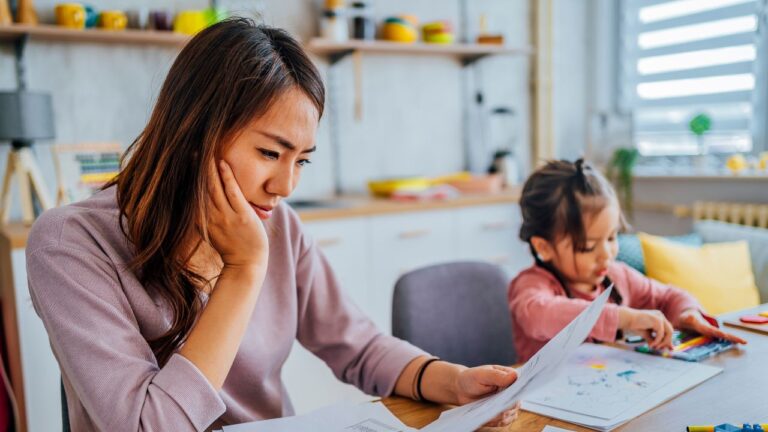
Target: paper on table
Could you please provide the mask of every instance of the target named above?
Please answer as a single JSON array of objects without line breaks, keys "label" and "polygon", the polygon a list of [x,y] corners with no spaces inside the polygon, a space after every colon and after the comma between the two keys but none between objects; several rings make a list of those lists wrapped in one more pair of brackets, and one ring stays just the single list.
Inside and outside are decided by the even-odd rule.
[{"label": "paper on table", "polygon": [[548,425],[540,432],[573,432],[572,430],[566,429],[561,428]]},{"label": "paper on table", "polygon": [[552,339],[518,370],[518,378],[516,382],[504,390],[490,397],[444,412],[438,419],[420,430],[424,432],[463,432],[476,429],[492,419],[513,405],[521,396],[523,391],[528,387],[535,388],[545,383],[553,378],[556,370],[574,351],[587,337],[596,323],[613,288],[612,284],[569,324]]},{"label": "paper on table", "polygon": [[331,432],[415,432],[416,430],[406,426],[381,403],[377,403],[347,404],[340,404],[322,408],[301,416],[287,417],[246,423],[224,427],[222,432],[292,432],[296,431]]},{"label": "paper on table", "polygon": [[665,402],[673,397],[721,372],[721,368],[651,356],[617,348],[591,344],[583,344],[571,356],[552,382],[527,394],[523,406],[525,410],[599,430],[610,430]]}]

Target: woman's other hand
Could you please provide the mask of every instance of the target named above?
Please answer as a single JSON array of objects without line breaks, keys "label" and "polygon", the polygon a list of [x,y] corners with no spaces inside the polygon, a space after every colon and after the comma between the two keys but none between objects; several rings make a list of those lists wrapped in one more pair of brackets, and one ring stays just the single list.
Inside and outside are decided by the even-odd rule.
[{"label": "woman's other hand", "polygon": [[[495,365],[485,365],[472,368],[465,369],[456,376],[456,395],[460,404],[466,404],[487,397],[505,389],[516,381],[518,376],[516,370],[510,367]],[[519,410],[519,402],[503,412],[484,426],[499,427],[505,426],[511,423],[517,418]]]}]

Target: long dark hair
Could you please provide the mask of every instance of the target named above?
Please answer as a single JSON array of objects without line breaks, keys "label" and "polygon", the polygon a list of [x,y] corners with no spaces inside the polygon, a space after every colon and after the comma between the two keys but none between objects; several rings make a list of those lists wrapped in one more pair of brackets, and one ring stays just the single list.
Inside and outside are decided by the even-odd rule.
[{"label": "long dark hair", "polygon": [[[584,223],[584,215],[596,214],[612,202],[617,203],[616,193],[612,186],[600,172],[594,169],[581,158],[573,162],[562,160],[551,160],[533,173],[525,182],[520,201],[521,210],[523,219],[520,231],[520,239],[528,243],[537,265],[551,272],[560,282],[568,296],[572,295],[562,275],[552,265],[541,260],[533,246],[531,240],[534,236],[543,238],[553,244],[559,239],[565,237],[571,237],[574,250],[584,250],[586,243],[586,233]],[[612,293],[612,297],[616,303],[621,303],[621,298],[616,289]],[[621,226],[627,226],[622,215]]]},{"label": "long dark hair", "polygon": [[167,75],[148,124],[128,149],[123,160],[123,168],[117,178],[104,187],[117,186],[117,200],[121,215],[121,227],[135,250],[135,256],[129,264],[144,286],[160,295],[169,305],[173,315],[170,328],[161,336],[148,342],[161,366],[186,339],[202,309],[199,289],[209,282],[188,268],[188,262],[193,253],[185,244],[196,232],[207,242],[207,193],[209,180],[206,169],[215,158],[221,155],[223,145],[249,122],[266,112],[274,101],[290,89],[298,88],[313,102],[321,117],[326,93],[320,75],[297,41],[285,31],[254,23],[251,19],[233,18],[214,25],[200,32],[181,51]]}]

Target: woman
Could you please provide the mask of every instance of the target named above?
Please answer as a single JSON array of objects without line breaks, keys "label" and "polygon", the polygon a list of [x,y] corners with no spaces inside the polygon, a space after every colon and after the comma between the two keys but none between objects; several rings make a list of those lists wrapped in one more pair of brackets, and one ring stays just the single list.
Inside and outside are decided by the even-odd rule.
[{"label": "woman", "polygon": [[[514,369],[499,366],[465,367],[432,359],[417,347],[383,334],[345,297],[319,248],[303,234],[298,217],[280,201],[292,192],[314,149],[314,134],[323,111],[324,90],[319,74],[295,40],[281,30],[255,25],[247,19],[232,19],[205,29],[186,45],[171,68],[148,124],[129,150],[130,157],[117,179],[88,200],[44,213],[31,230],[27,251],[29,285],[34,305],[43,321],[62,372],[73,430],[206,430],[226,424],[291,415],[293,410],[279,375],[295,338],[329,365],[339,379],[353,384],[369,394],[395,394],[442,403],[463,404],[485,396],[511,384],[517,378]],[[509,424],[516,415],[515,407],[493,421],[497,424]]]}]

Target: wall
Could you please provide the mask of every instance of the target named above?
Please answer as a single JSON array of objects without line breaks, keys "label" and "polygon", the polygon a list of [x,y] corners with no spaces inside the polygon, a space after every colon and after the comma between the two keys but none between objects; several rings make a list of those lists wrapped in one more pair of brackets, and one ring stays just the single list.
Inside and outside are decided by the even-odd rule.
[{"label": "wall", "polygon": [[590,33],[588,25],[592,11],[589,1],[553,0],[553,43],[553,69],[552,73],[553,85],[553,120],[556,157],[572,160],[584,155],[586,147],[588,118],[590,112],[588,91],[590,79],[595,71],[589,61],[589,39]]},{"label": "wall", "polygon": [[[513,107],[517,113],[515,134],[526,160],[529,140],[529,112],[528,59],[524,57],[491,58],[481,60],[475,67],[464,69],[453,59],[436,56],[371,55],[363,57],[363,119],[358,121],[354,118],[353,67],[351,58],[343,60],[334,69],[334,110],[329,110],[321,125],[317,138],[318,151],[294,195],[299,198],[322,198],[334,193],[334,170],[339,170],[344,192],[363,191],[368,178],[418,174],[435,175],[459,170],[464,167],[463,145],[464,131],[462,120],[468,99],[462,96],[462,83],[472,84],[472,75],[479,71],[483,76],[488,107],[503,105]],[[155,97],[177,52],[176,48],[168,47],[31,41],[27,46],[25,61],[29,89],[53,93],[57,135],[55,142],[117,141],[126,146],[135,138],[149,117]],[[317,34],[316,12],[320,0],[219,1],[230,10],[261,14],[266,23],[286,28],[302,41]],[[475,34],[480,13],[488,13],[490,30],[503,32],[512,45],[529,44],[528,2],[523,0],[473,0],[468,3],[470,31]],[[416,14],[422,21],[444,19],[459,23],[460,6],[458,1],[422,0],[388,0],[376,2],[374,11],[377,18],[404,12]],[[205,7],[206,1],[134,1],[104,0],[96,3],[97,8],[168,7],[175,10]],[[1,44],[0,49],[0,88],[10,89],[16,86],[11,44]],[[55,180],[49,148],[41,142],[34,147],[50,189],[54,190]],[[339,126],[338,168],[331,148],[329,125],[332,121]],[[55,0],[39,0],[35,3],[42,21],[49,20]],[[320,70],[327,78],[328,66],[324,59],[316,58]],[[0,157],[4,162],[8,146],[3,145]],[[11,215],[18,218],[20,211],[15,204]]]}]

